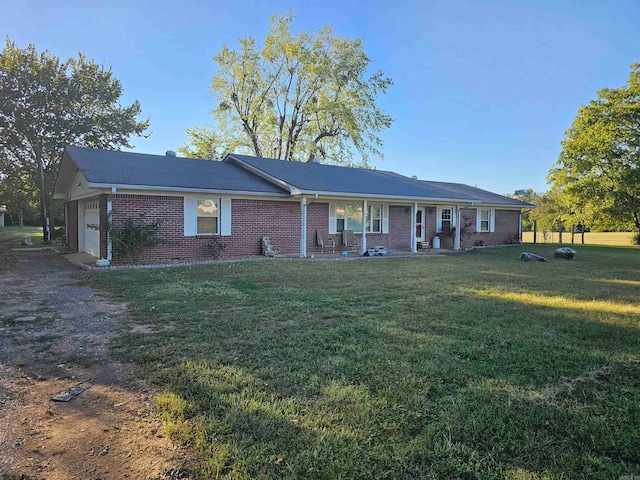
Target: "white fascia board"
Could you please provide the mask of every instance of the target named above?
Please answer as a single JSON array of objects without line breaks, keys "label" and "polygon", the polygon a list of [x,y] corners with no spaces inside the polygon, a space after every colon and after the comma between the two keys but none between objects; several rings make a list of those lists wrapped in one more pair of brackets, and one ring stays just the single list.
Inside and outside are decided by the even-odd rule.
[{"label": "white fascia board", "polygon": [[297,187],[286,182],[257,168],[252,165],[242,161],[234,156],[235,155],[230,154],[227,158],[229,158],[240,165],[247,170],[261,178],[279,186],[284,189],[289,191],[291,195],[298,195],[302,194],[302,190]]},{"label": "white fascia board", "polygon": [[505,209],[511,210],[515,209],[534,208],[537,206],[529,204],[519,204],[521,205],[516,204],[508,205],[510,204],[505,204],[485,203],[480,201],[473,204],[473,207],[477,208],[481,208],[486,207],[486,208]]},{"label": "white fascia board", "polygon": [[313,195],[324,196],[338,199],[345,198],[362,200],[369,199],[389,200],[391,201],[398,200],[412,203],[416,202],[423,203],[427,202],[434,203],[468,204],[470,203],[475,205],[478,200],[461,199],[426,197],[398,196],[376,194],[356,193],[332,192],[324,191],[302,191],[298,194],[307,195]]},{"label": "white fascia board", "polygon": [[193,194],[198,193],[213,194],[230,196],[271,197],[280,197],[288,198],[289,194],[265,192],[230,190],[214,189],[199,189],[180,187],[152,186],[142,185],[111,184],[94,183],[88,183],[89,188],[106,189],[110,192],[112,187],[115,187],[119,190],[127,191],[119,193],[131,193],[132,191],[149,192],[168,192],[179,195],[181,193]]}]

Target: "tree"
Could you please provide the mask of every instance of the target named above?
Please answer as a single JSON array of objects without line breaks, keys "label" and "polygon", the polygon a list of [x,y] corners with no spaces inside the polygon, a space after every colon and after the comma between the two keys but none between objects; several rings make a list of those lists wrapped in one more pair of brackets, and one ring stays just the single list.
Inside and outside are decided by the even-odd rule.
[{"label": "tree", "polygon": [[[392,81],[379,71],[367,76],[370,60],[363,51],[362,40],[337,37],[329,27],[325,27],[314,36],[303,33],[291,33],[292,15],[282,17],[275,14],[263,48],[259,48],[252,37],[240,39],[240,49],[235,51],[224,45],[214,58],[219,70],[212,80],[212,90],[217,100],[217,105],[213,112],[217,125],[217,131],[228,149],[244,151],[256,155],[296,161],[313,161],[316,157],[335,164],[352,164],[354,152],[358,151],[363,165],[367,166],[371,155],[382,157],[382,140],[377,135],[392,124],[392,118],[377,107],[376,100],[378,95],[386,92]],[[184,149],[197,154],[203,130],[190,131],[191,141]]]},{"label": "tree", "polygon": [[563,149],[555,166],[550,170],[548,178],[557,200],[577,217],[582,218],[590,225],[613,225],[633,227],[640,233],[640,64],[633,64],[627,85],[614,89],[604,88],[598,92],[598,98],[581,107],[572,125],[566,133],[562,145]]},{"label": "tree", "polygon": [[[109,149],[130,146],[129,141],[130,135],[141,135],[148,126],[148,121],[136,121],[141,109],[137,101],[128,106],[120,106],[119,101],[123,89],[111,71],[86,58],[83,54],[63,62],[47,51],[38,53],[33,45],[21,50],[7,38],[5,47],[0,53],[0,192],[39,191],[42,221],[47,215],[47,207],[51,202],[52,188],[65,144]],[[14,209],[27,207],[33,200],[32,196],[22,196],[23,205],[7,205]]]},{"label": "tree", "polygon": [[186,132],[190,137],[189,143],[178,148],[178,152],[183,156],[189,158],[194,158],[208,160],[221,160],[231,151],[223,138],[214,131],[211,127],[207,126],[203,127],[186,128]]}]

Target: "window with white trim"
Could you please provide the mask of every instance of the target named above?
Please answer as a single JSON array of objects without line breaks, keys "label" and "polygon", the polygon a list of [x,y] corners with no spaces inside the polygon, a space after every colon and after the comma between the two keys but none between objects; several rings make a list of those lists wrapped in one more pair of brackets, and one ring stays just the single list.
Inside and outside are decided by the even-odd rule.
[{"label": "window with white trim", "polygon": [[478,209],[478,232],[490,232],[490,209]]},{"label": "window with white trim", "polygon": [[218,199],[213,199],[210,198],[206,199],[197,199],[196,202],[197,230],[197,234],[217,234],[219,231],[219,210]]},{"label": "window with white trim", "polygon": [[478,208],[476,215],[476,231],[481,233],[484,232],[495,232],[495,210],[486,208]]},{"label": "window with white trim", "polygon": [[450,231],[453,225],[453,208],[442,208],[440,211],[440,230],[445,232]]},{"label": "window with white trim", "polygon": [[382,215],[382,209],[381,205],[371,205],[369,208],[370,213],[367,224],[368,224],[368,231],[372,233],[381,233]]},{"label": "window with white trim", "polygon": [[[339,233],[345,230],[350,230],[361,233],[362,231],[362,204],[336,204],[336,232]],[[382,205],[369,205],[367,209],[367,216],[364,230],[368,233],[380,233],[382,229]]]}]

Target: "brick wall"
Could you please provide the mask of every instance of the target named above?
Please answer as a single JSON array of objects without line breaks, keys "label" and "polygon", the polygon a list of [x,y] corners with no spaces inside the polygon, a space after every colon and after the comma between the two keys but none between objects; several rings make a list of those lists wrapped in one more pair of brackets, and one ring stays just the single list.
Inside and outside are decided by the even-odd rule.
[{"label": "brick wall", "polygon": [[[106,221],[107,215],[107,207],[108,195],[105,194],[100,196],[99,201],[100,220],[101,224]],[[106,231],[99,231],[100,239],[100,258],[107,258],[108,252],[107,244],[108,236]]]},{"label": "brick wall", "polygon": [[[520,214],[519,210],[495,210],[495,221],[494,232],[478,232],[471,234],[468,238],[464,240],[463,247],[470,247],[475,246],[476,242],[483,241],[488,245],[494,245],[507,244],[512,242],[518,238]],[[463,226],[467,221],[471,223],[471,230],[475,231],[476,227],[477,210],[475,209],[463,209],[461,213]]]},{"label": "brick wall", "polygon": [[[301,223],[300,205],[296,202],[232,199],[232,235],[218,237],[226,247],[223,257],[234,257],[261,254],[261,242],[263,236],[268,236],[275,249],[282,253],[299,253],[299,235]],[[144,254],[140,261],[202,260],[211,258],[207,247],[213,238],[208,235],[184,236],[184,197],[121,194],[114,197],[113,204],[115,226],[121,225],[127,216],[137,220],[142,213],[146,222],[157,220],[163,221],[159,230],[159,235],[165,243],[149,249]],[[117,258],[114,254],[114,263],[122,262],[123,258]]]},{"label": "brick wall", "polygon": [[68,247],[71,252],[78,252],[78,201],[71,201],[66,203],[66,225],[67,231],[66,233],[67,237]]},{"label": "brick wall", "polygon": [[[237,257],[261,254],[261,238],[268,235],[275,249],[284,254],[298,253],[301,224],[300,202],[295,201],[232,199],[232,235],[218,237],[227,247],[222,257]],[[115,226],[121,225],[125,217],[139,219],[142,214],[146,221],[163,220],[159,234],[166,242],[146,251],[140,262],[203,259],[211,258],[207,248],[212,236],[204,235],[184,237],[184,202],[182,197],[166,196],[117,194],[113,200]],[[406,250],[411,249],[411,210],[406,206],[389,206],[389,234],[367,234],[367,246],[384,245],[391,249]],[[519,211],[495,210],[495,233],[474,233],[462,246],[473,246],[477,240],[483,240],[489,245],[506,243],[518,233]],[[307,254],[320,253],[316,238],[316,231],[328,229],[329,203],[314,202],[307,206]],[[436,207],[426,207],[425,218],[425,239],[430,241],[436,232]],[[465,209],[463,215],[475,224],[476,209]],[[335,239],[337,252],[342,249],[342,234],[330,235]],[[453,247],[453,239],[442,238],[442,248]],[[106,235],[101,240],[101,252],[106,258]],[[106,195],[101,200],[101,208],[106,213]],[[114,263],[124,261],[114,255]]]}]

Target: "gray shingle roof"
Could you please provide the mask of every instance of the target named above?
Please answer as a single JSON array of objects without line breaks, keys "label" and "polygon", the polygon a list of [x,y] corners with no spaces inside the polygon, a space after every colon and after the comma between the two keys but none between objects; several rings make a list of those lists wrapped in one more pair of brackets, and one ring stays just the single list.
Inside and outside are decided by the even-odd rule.
[{"label": "gray shingle roof", "polygon": [[456,196],[463,196],[469,198],[473,198],[477,204],[478,203],[499,206],[499,205],[512,206],[520,206],[524,208],[531,206],[530,204],[508,197],[484,190],[479,188],[457,183],[440,182],[430,181],[421,181],[421,182],[447,190]]},{"label": "gray shingle roof", "polygon": [[305,193],[323,192],[339,195],[360,194],[365,195],[437,200],[467,203],[478,203],[496,206],[512,206],[518,208],[527,207],[531,205],[507,197],[462,184],[416,180],[393,172],[367,169],[342,167],[315,163],[302,163],[232,154],[225,159],[225,163],[234,161],[248,166],[258,172],[282,181],[288,185]]},{"label": "gray shingle roof", "polygon": [[176,157],[94,149],[67,146],[65,153],[83,173],[90,184],[119,185],[233,191],[279,194],[285,193],[282,189],[231,163]]},{"label": "gray shingle roof", "polygon": [[447,202],[523,208],[531,205],[497,194],[462,184],[416,180],[393,172],[310,163],[302,163],[232,154],[222,162],[177,157],[95,149],[67,146],[65,152],[55,189],[56,198],[64,198],[63,194],[70,185],[62,185],[65,181],[70,183],[73,175],[73,164],[81,171],[91,186],[111,186],[167,189],[202,190],[251,193],[261,195],[313,194],[317,193],[334,196],[400,199],[415,201]]}]

